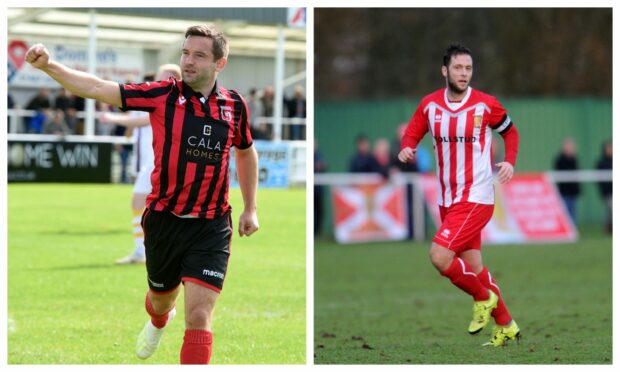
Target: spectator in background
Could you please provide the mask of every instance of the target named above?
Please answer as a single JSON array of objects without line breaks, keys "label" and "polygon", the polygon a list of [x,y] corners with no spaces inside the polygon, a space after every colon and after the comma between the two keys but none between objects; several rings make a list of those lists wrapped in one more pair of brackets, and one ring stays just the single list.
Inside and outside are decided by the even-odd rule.
[{"label": "spectator in background", "polygon": [[42,110],[51,108],[52,106],[50,101],[49,92],[48,88],[40,88],[38,92],[29,102],[26,107],[26,110],[42,111]]},{"label": "spectator in background", "polygon": [[[570,137],[566,137],[563,142],[561,152],[557,157],[555,161],[554,168],[555,170],[564,171],[573,171],[578,169],[578,164],[576,156],[576,145],[574,139]],[[576,205],[577,199],[580,193],[580,185],[576,182],[562,182],[558,184],[558,188],[565,205],[574,223],[576,223]]]},{"label": "spectator in background", "polygon": [[[612,234],[612,215],[613,217],[612,208],[613,205],[612,200],[612,193],[613,187],[611,181],[607,182],[601,182],[598,184],[600,192],[606,206],[607,212],[607,218],[606,222],[605,229],[607,233]],[[602,154],[597,164],[597,170],[612,170],[612,159],[613,145],[611,139],[603,144]]]},{"label": "spectator in background", "polygon": [[28,133],[41,133],[43,129],[43,125],[46,121],[46,117],[44,111],[52,107],[49,96],[49,90],[46,88],[40,88],[37,94],[30,100],[25,108],[27,110],[31,110],[36,111],[35,115],[30,119],[27,130]]},{"label": "spectator in background", "polygon": [[[288,118],[306,118],[306,100],[304,96],[304,91],[302,85],[296,85],[293,98],[285,101],[288,113]],[[305,136],[304,130],[305,126],[300,124],[290,124],[291,132],[291,140],[303,140]]]},{"label": "spectator in background", "polygon": [[55,99],[54,108],[60,110],[64,113],[64,119],[65,123],[69,130],[71,134],[78,134],[78,124],[77,113],[75,107],[75,97],[68,91],[64,88],[60,88],[59,92]]},{"label": "spectator in background", "polygon": [[70,133],[75,134],[84,134],[79,132],[78,127],[78,122],[77,113],[74,107],[71,106],[66,109],[65,116],[65,122],[67,126],[69,129]]},{"label": "spectator in background", "polygon": [[390,149],[390,145],[388,140],[384,138],[379,138],[375,143],[373,150],[373,156],[375,160],[376,167],[375,171],[381,174],[385,179],[389,178],[391,167]]},{"label": "spectator in background", "polygon": [[[7,95],[7,109],[13,109],[15,106],[14,100],[13,99],[9,92]],[[10,121],[11,123],[10,117],[11,116],[7,115],[7,133],[10,132]]]},{"label": "spectator in background", "polygon": [[273,115],[274,95],[274,91],[273,86],[269,85],[264,88],[262,97],[260,98],[262,104],[263,110],[263,116],[268,117],[274,116]]},{"label": "spectator in background", "polygon": [[370,144],[369,140],[365,134],[359,134],[356,139],[356,152],[351,160],[350,164],[349,171],[355,173],[366,173],[377,172],[378,168],[377,162],[373,156],[370,151]]},{"label": "spectator in background", "polygon": [[74,110],[76,121],[76,128],[75,133],[79,134],[83,134],[85,133],[84,122],[84,118],[78,118],[77,114],[83,112],[85,109],[85,100],[83,97],[75,96],[76,95],[72,96],[73,100],[73,104],[72,107]]},{"label": "spectator in background", "polygon": [[[323,218],[323,213],[324,186],[314,184],[314,236],[318,236],[320,235]],[[323,173],[327,170],[327,166],[323,158],[318,149],[318,143],[316,139],[314,141],[314,174]]]},{"label": "spectator in background", "polygon": [[27,130],[27,133],[36,134],[41,134],[43,131],[44,124],[47,120],[49,116],[49,109],[43,109],[39,111],[36,111],[34,115],[30,118]]},{"label": "spectator in background", "polygon": [[63,137],[71,133],[71,132],[65,121],[65,115],[63,111],[59,109],[50,111],[50,115],[47,120],[44,124],[43,129],[43,134],[51,134],[58,135]]},{"label": "spectator in background", "polygon": [[65,115],[66,115],[67,110],[73,106],[73,102],[72,97],[69,92],[65,89],[61,87],[55,99],[54,108],[60,110],[62,110]]},{"label": "spectator in background", "polygon": [[247,103],[249,114],[249,118],[250,128],[253,139],[267,139],[265,131],[265,123],[259,122],[258,118],[263,116],[263,108],[262,103],[258,96],[257,90],[255,88],[251,88],[248,95],[247,99]]},{"label": "spectator in background", "polygon": [[[268,118],[273,118],[274,100],[274,90],[273,86],[269,85],[263,89],[263,93],[260,99],[262,106],[263,111],[262,113],[263,117]],[[263,122],[260,124],[263,129],[265,134],[268,139],[273,139],[273,124],[270,125],[268,122]]]}]

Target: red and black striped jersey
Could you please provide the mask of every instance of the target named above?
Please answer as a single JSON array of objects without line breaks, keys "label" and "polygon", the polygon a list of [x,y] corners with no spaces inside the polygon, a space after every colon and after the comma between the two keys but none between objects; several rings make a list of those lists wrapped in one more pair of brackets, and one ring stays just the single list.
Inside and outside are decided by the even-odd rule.
[{"label": "red and black striped jersey", "polygon": [[216,83],[210,95],[206,97],[195,91],[182,81],[171,78],[167,81],[151,82],[139,84],[120,84],[122,111],[132,110],[149,112],[153,133],[153,143],[155,167],[151,176],[152,190],[146,201],[147,207],[158,211],[169,211],[179,216],[191,216],[210,219],[223,215],[231,209],[228,203],[230,148],[234,146],[240,149],[247,149],[253,144],[248,121],[248,110],[246,102],[238,92],[221,87]]}]

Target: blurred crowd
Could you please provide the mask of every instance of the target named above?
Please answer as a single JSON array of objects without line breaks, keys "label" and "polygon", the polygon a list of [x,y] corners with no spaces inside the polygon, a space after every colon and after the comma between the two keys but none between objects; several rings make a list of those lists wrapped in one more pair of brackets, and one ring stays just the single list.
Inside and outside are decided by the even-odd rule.
[{"label": "blurred crowd", "polygon": [[[55,97],[52,97],[50,90],[46,88],[40,88],[36,94],[35,94],[22,109],[35,111],[34,116],[24,118],[18,125],[18,133],[47,134],[57,134],[62,135],[83,133],[83,120],[78,119],[77,113],[84,110],[85,102],[83,98],[74,96],[63,88],[59,89]],[[17,108],[17,105],[9,92],[7,109]]]},{"label": "blurred crowd", "polygon": [[384,178],[389,178],[392,174],[400,172],[427,172],[432,170],[431,159],[431,155],[427,149],[422,145],[418,146],[415,159],[409,163],[403,163],[398,160],[398,155],[402,138],[406,130],[407,124],[400,124],[394,137],[391,141],[386,138],[378,138],[373,145],[365,134],[359,134],[355,140],[355,152],[350,161],[349,166],[349,172],[356,173],[376,173],[381,174]]},{"label": "blurred crowd", "polygon": [[[84,121],[82,115],[77,115],[85,110],[85,99],[73,95],[62,87],[54,92],[47,88],[40,88],[22,109],[35,111],[34,116],[25,116],[17,123],[17,132],[21,133],[66,135],[73,134],[84,134]],[[261,89],[252,88],[245,96],[250,114],[249,118],[253,139],[274,140],[273,122],[274,106],[274,87],[269,85]],[[294,121],[295,118],[306,119],[306,101],[304,89],[301,85],[296,85],[292,94],[285,95],[283,99],[283,117],[282,140],[305,140],[306,136],[305,120]],[[124,128],[106,124],[97,120],[95,130],[96,135],[124,135]],[[96,101],[96,112],[115,112],[119,109]],[[7,109],[18,108],[13,97],[8,93]],[[133,79],[128,79],[125,83],[131,83]],[[7,117],[7,123],[11,123],[11,118]]]},{"label": "blurred crowd", "polygon": [[[251,132],[254,139],[272,140],[274,135],[273,126],[271,120],[274,113],[274,90],[273,86],[269,85],[261,89],[251,88],[249,92],[246,96],[246,99],[250,115]],[[285,95],[283,99],[283,117],[291,119],[298,118],[306,118],[306,100],[304,90],[301,85],[295,86],[293,94],[289,97]],[[283,126],[282,138],[289,140],[305,140],[306,136],[306,125],[291,123]]]}]

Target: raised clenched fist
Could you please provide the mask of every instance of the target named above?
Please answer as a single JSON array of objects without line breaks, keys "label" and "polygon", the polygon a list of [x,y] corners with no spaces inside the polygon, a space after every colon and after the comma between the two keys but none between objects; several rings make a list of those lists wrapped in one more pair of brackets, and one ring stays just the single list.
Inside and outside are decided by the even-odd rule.
[{"label": "raised clenched fist", "polygon": [[34,67],[40,69],[47,67],[49,63],[49,53],[43,44],[38,43],[34,45],[27,51],[26,55],[25,60]]}]

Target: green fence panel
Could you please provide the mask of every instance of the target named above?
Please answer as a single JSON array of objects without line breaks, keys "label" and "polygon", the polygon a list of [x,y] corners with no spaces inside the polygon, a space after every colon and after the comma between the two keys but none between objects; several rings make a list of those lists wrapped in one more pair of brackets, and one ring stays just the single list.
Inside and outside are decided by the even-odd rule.
[{"label": "green fence panel", "polygon": [[[520,147],[516,171],[521,172],[550,170],[565,138],[572,137],[576,140],[578,162],[581,169],[593,169],[601,155],[603,142],[612,138],[612,99],[576,98],[567,99],[553,98],[535,98],[503,99],[499,97],[518,128],[520,135]],[[374,142],[378,138],[394,139],[399,124],[408,122],[420,100],[399,99],[401,100],[341,102],[316,102],[315,107],[315,137],[318,143],[319,149],[328,165],[328,172],[346,172],[355,148],[355,137],[362,132]],[[604,207],[595,184],[583,184],[582,194],[578,202],[578,223],[591,224],[602,224],[605,217]],[[431,139],[427,135],[421,145],[432,151]],[[327,204],[326,209],[331,211],[331,206]]]}]

